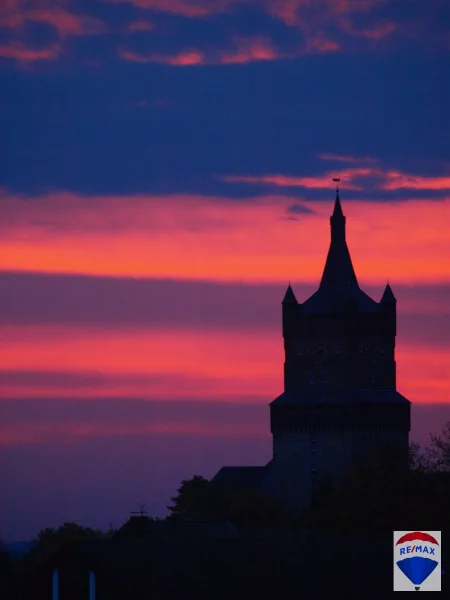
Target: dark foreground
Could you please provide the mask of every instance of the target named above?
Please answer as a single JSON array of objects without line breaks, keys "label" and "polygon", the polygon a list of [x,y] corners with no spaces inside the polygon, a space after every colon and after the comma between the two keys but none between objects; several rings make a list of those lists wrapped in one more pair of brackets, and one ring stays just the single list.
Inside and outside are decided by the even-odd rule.
[{"label": "dark foreground", "polygon": [[[393,593],[393,532],[374,534],[346,534],[316,533],[301,531],[286,533],[271,531],[238,532],[229,524],[197,523],[172,524],[152,522],[139,535],[119,535],[110,540],[71,543],[62,548],[26,575],[27,581],[17,581],[9,588],[0,589],[1,600],[52,599],[52,572],[57,567],[60,574],[60,600],[89,599],[89,571],[95,572],[96,600],[122,600],[194,598],[198,600],[225,599],[269,598],[383,600],[390,598]],[[449,532],[443,532],[443,568],[448,567]],[[450,597],[447,574],[442,576],[442,598]]]}]

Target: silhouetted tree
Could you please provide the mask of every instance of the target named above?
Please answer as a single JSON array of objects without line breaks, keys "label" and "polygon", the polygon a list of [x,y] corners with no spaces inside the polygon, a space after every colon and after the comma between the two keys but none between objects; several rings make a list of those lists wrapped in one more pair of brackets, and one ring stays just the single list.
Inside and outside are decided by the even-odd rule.
[{"label": "silhouetted tree", "polygon": [[428,451],[433,462],[436,470],[450,472],[450,421],[445,425],[441,434],[440,435],[434,434],[430,434],[431,442],[428,448]]},{"label": "silhouetted tree", "polygon": [[56,550],[68,542],[85,540],[104,539],[106,535],[103,531],[81,526],[73,522],[67,522],[58,528],[45,528],[39,532],[36,539],[33,543],[31,552],[44,552]]},{"label": "silhouetted tree", "polygon": [[[337,482],[329,498],[319,506],[312,509],[309,519],[312,524],[320,527],[359,530],[400,530],[410,528],[411,523],[420,523],[423,529],[442,529],[444,524],[450,520],[450,473],[436,470],[436,460],[428,446],[423,449],[417,444],[411,444],[410,453],[410,469],[405,469],[401,462],[395,462],[396,453],[394,449],[385,448],[360,464],[343,479]],[[441,449],[444,465],[446,434],[440,437],[441,445],[436,448]]]},{"label": "silhouetted tree", "polygon": [[172,498],[174,504],[168,507],[171,512],[169,519],[176,520],[226,520],[237,526],[248,527],[261,527],[284,523],[287,513],[277,501],[254,490],[236,489],[215,485],[201,476],[194,476],[191,480],[183,480],[176,497]]},{"label": "silhouetted tree", "polygon": [[67,522],[57,528],[46,528],[41,530],[32,544],[31,548],[18,562],[19,579],[25,580],[29,575],[32,572],[47,560],[50,556],[58,551],[61,547],[70,542],[100,539],[107,539],[111,536],[113,532],[105,532],[87,527],[83,527],[73,522]]},{"label": "silhouetted tree", "polygon": [[178,490],[178,495],[172,498],[173,505],[168,507],[170,514],[169,519],[176,520],[202,520],[223,518],[226,511],[227,502],[227,498],[222,494],[206,479],[202,476],[195,475],[192,479],[182,481],[180,488]]},{"label": "silhouetted tree", "polygon": [[409,467],[411,471],[415,472],[419,472],[423,473],[432,472],[436,470],[436,466],[431,453],[428,447],[422,447],[419,443],[412,442],[409,447]]},{"label": "silhouetted tree", "polygon": [[409,471],[407,465],[403,463],[401,458],[395,461],[396,454],[393,448],[386,446],[355,466],[346,476],[341,479],[336,480],[330,490],[329,496],[323,500],[310,511],[309,520],[311,524],[329,529],[333,528],[355,530],[371,529],[375,530],[390,529],[400,513],[404,514],[403,502],[407,503],[409,490],[411,484]]}]

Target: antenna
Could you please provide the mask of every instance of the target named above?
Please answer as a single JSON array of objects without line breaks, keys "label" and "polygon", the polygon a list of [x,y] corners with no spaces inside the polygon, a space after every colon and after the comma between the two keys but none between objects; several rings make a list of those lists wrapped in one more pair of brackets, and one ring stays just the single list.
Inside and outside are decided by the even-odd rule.
[{"label": "antenna", "polygon": [[138,503],[138,505],[139,511],[130,513],[133,515],[137,515],[142,517],[147,515],[147,509],[146,504],[142,503]]},{"label": "antenna", "polygon": [[339,186],[340,178],[333,178],[333,181],[336,182],[336,191],[339,192]]}]

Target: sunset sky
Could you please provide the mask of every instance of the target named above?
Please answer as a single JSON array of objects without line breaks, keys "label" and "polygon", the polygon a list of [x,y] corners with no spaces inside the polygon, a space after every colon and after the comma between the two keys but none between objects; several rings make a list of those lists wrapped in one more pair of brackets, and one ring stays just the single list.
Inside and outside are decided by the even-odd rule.
[{"label": "sunset sky", "polygon": [[329,243],[329,221],[334,199],[333,177],[340,176],[349,247],[361,287],[378,302],[388,279],[398,300],[397,367],[398,390],[413,402],[411,439],[424,442],[450,418],[450,83],[449,0],[2,0],[0,4],[0,305],[0,537],[7,540],[29,539],[41,528],[71,520],[97,527],[120,526],[142,501],[153,516],[162,516],[181,480],[198,473],[210,478],[223,464],[262,465],[271,458],[268,403],[282,391],[281,299],[290,280],[300,303],[318,287]]}]

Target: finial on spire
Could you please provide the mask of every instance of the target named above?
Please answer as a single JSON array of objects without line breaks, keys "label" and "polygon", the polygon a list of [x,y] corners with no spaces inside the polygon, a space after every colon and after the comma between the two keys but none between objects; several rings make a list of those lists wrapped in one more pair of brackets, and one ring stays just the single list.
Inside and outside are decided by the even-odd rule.
[{"label": "finial on spire", "polygon": [[333,212],[330,220],[331,228],[331,238],[332,242],[334,241],[345,242],[345,219],[340,202],[339,191],[339,186],[340,178],[333,178],[333,181],[336,182],[336,197]]}]

